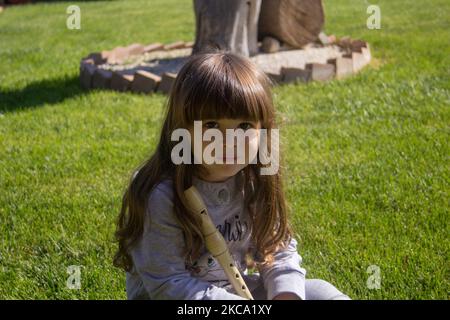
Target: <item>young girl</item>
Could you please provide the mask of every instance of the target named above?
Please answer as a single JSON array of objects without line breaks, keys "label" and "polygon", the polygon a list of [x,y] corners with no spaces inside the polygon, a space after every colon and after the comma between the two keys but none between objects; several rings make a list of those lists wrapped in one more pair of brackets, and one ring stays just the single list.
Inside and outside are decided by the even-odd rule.
[{"label": "young girl", "polygon": [[[221,267],[204,246],[199,217],[190,210],[183,192],[193,184],[202,196],[214,224],[224,237],[231,253],[254,299],[349,299],[325,280],[305,280],[306,270],[300,267],[301,258],[297,252],[297,244],[287,220],[287,212],[280,171],[267,175],[261,174],[261,169],[267,165],[249,158],[250,150],[255,147],[254,140],[245,142],[246,150],[244,163],[195,163],[193,152],[187,156],[193,161],[178,164],[174,163],[172,150],[179,141],[173,141],[172,133],[177,129],[185,129],[193,133],[194,121],[201,121],[203,132],[212,128],[226,134],[231,129],[253,130],[258,133],[263,129],[269,131],[275,128],[275,113],[272,101],[270,80],[247,59],[228,52],[209,52],[192,56],[180,71],[173,85],[168,102],[168,108],[158,145],[154,153],[135,173],[124,195],[116,233],[119,247],[114,260],[115,265],[125,270],[127,295],[129,299],[242,299],[233,289]],[[236,145],[224,145],[223,161],[230,160],[225,150],[230,148],[236,150]]]}]

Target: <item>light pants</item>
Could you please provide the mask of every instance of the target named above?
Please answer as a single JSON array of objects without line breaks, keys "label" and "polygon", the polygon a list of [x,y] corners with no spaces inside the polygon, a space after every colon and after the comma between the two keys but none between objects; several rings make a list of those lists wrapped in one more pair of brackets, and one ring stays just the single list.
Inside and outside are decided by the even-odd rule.
[{"label": "light pants", "polygon": [[[305,292],[306,300],[350,300],[350,298],[328,282],[324,280],[318,279],[305,279]],[[254,299],[257,300],[267,300],[267,294],[261,281],[261,284],[253,290],[251,291]]]}]

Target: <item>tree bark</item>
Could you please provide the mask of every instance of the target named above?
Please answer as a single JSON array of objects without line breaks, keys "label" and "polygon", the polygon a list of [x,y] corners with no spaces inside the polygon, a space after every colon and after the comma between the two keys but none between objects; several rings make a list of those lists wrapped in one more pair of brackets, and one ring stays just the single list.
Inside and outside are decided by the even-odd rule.
[{"label": "tree bark", "polygon": [[324,23],[324,15],[322,0],[194,0],[194,9],[196,21],[196,35],[193,54],[213,48],[226,50],[246,56],[251,56],[258,53],[258,41],[268,36],[272,37],[294,48],[300,48],[306,44],[317,40]]},{"label": "tree bark", "polygon": [[299,48],[310,42],[317,40],[318,35],[322,29],[324,22],[324,13],[321,0],[265,0],[262,2],[258,30],[258,38],[262,40],[266,36],[274,37],[283,42],[295,48]]},{"label": "tree bark", "polygon": [[226,50],[246,56],[255,55],[258,51],[257,36],[258,38],[258,23],[261,4],[261,0],[194,0],[194,9],[196,20],[196,34],[195,43],[193,49],[193,54],[213,48],[222,50]]}]

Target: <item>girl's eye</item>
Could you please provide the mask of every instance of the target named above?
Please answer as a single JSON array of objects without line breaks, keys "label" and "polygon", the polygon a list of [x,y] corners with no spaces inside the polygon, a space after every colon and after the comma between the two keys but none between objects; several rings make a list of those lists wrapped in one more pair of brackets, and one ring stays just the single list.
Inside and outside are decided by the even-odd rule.
[{"label": "girl's eye", "polygon": [[239,124],[239,128],[243,129],[244,131],[255,127],[251,124],[252,123],[246,122]]},{"label": "girl's eye", "polygon": [[205,123],[204,126],[208,129],[215,128],[219,128],[219,124],[217,122],[213,121],[209,121]]}]

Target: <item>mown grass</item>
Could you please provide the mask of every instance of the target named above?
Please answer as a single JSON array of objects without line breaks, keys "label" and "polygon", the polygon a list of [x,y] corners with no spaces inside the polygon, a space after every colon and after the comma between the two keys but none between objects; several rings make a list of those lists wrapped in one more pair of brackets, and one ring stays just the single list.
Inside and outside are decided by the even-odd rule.
[{"label": "mown grass", "polygon": [[[300,241],[299,249],[309,276],[328,280],[355,299],[449,299],[449,202],[448,146],[449,132],[449,1],[378,1],[382,14],[382,30],[369,30],[365,27],[367,2],[363,1],[324,1],[327,15],[326,31],[341,36],[348,35],[366,40],[372,45],[373,64],[355,77],[323,84],[281,86],[273,90],[280,118],[286,187],[296,233]],[[79,88],[77,76],[80,58],[91,52],[126,44],[194,40],[194,21],[192,3],[188,1],[155,0],[143,1],[80,2],[82,30],[66,29],[66,7],[73,2],[46,3],[8,8],[0,17],[0,298],[38,299],[125,299],[124,274],[112,266],[111,261],[116,248],[112,235],[122,193],[131,171],[153,151],[159,131],[166,97],[157,94],[150,96],[99,91],[84,92]],[[79,265],[82,269],[81,290],[71,290],[66,287],[68,265]],[[367,288],[367,267],[377,265],[381,273],[381,288],[377,290]]]}]

